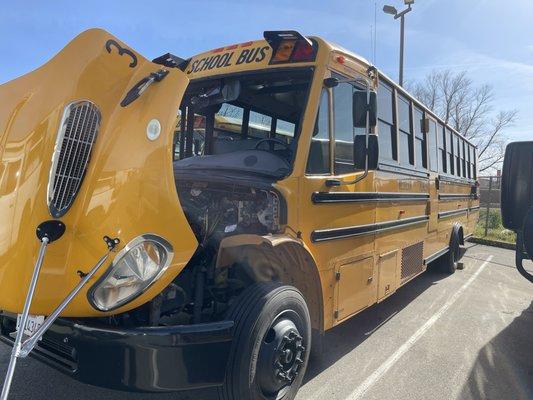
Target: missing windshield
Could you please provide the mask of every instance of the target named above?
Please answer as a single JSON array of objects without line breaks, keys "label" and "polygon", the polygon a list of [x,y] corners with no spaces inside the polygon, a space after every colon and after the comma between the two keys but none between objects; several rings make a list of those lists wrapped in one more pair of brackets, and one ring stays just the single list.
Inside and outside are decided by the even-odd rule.
[{"label": "missing windshield", "polygon": [[288,70],[211,79],[191,83],[186,93],[180,109],[175,140],[174,157],[176,168],[235,171],[272,176],[278,178],[285,176],[290,172],[297,147],[298,135],[307,99],[313,71],[308,70]]}]

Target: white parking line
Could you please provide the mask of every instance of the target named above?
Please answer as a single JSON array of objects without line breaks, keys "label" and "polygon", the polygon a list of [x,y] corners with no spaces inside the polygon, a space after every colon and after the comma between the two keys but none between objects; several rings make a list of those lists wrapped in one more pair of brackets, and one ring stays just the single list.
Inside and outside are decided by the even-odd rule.
[{"label": "white parking line", "polygon": [[472,283],[476,279],[493,257],[491,254],[479,268],[448,300],[432,317],[428,320],[402,345],[380,366],[360,385],[348,396],[347,395],[346,400],[356,400],[361,399],[364,394],[404,355],[440,318],[456,301],[462,294]]}]

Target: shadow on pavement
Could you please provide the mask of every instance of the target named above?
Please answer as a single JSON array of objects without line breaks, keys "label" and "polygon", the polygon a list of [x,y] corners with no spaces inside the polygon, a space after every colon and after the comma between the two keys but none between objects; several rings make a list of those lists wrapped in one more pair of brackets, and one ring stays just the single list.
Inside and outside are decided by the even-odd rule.
[{"label": "shadow on pavement", "polygon": [[533,302],[508,326],[483,347],[479,353],[472,369],[459,397],[461,399],[533,399]]},{"label": "shadow on pavement", "polygon": [[419,276],[401,288],[394,294],[382,302],[372,306],[338,326],[326,332],[324,339],[322,355],[311,359],[304,380],[304,384],[311,380],[361,344],[375,332],[382,325],[404,308],[416,298],[429,288],[449,275],[439,272],[438,260],[430,265],[427,272]]}]

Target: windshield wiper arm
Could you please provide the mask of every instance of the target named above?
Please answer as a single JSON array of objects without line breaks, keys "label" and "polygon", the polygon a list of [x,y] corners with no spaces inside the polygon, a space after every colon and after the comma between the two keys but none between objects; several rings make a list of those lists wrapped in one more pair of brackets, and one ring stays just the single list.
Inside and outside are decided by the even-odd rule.
[{"label": "windshield wiper arm", "polygon": [[126,107],[137,99],[152,83],[161,81],[167,76],[169,72],[168,70],[161,69],[155,72],[154,72],[140,80],[126,95],[120,104],[122,107]]}]

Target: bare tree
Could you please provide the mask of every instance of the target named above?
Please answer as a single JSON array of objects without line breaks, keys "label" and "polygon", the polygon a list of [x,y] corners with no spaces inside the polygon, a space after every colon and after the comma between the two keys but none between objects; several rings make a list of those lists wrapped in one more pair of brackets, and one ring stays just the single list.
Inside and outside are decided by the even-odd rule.
[{"label": "bare tree", "polygon": [[492,104],[494,99],[492,86],[488,85],[475,86],[465,71],[456,73],[449,70],[431,72],[421,81],[408,83],[408,88],[416,97],[448,124],[452,126],[475,144],[478,148],[478,163],[480,172],[499,166],[503,160],[505,145],[507,138],[504,131],[516,121],[517,110],[501,111],[495,113]]}]

